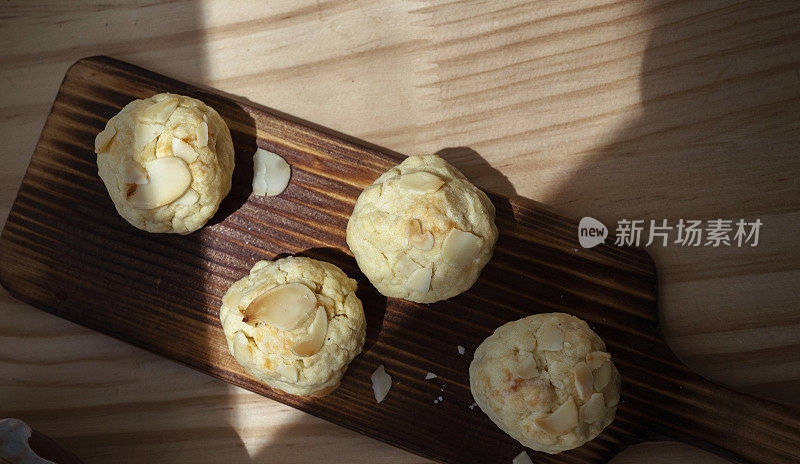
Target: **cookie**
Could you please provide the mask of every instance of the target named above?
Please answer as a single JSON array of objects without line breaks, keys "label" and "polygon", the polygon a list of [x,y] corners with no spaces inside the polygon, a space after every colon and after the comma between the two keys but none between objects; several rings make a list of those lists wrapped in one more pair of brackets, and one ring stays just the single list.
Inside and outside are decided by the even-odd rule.
[{"label": "cookie", "polygon": [[595,437],[613,421],[620,394],[620,376],[612,361],[603,341],[579,318],[562,313],[550,313],[530,316],[501,326],[477,348],[469,369],[470,385],[476,403],[501,429],[524,445],[533,449],[553,454],[578,447]]},{"label": "cookie", "polygon": [[303,257],[289,257],[275,261],[261,261],[255,264],[248,275],[233,284],[223,298],[219,315],[229,350],[239,364],[254,376],[275,390],[299,396],[324,396],[335,389],[352,359],[361,352],[365,339],[366,324],[362,304],[356,294],[357,283],[332,264]]},{"label": "cookie", "polygon": [[411,156],[382,175],[362,192],[357,201],[347,227],[347,244],[355,257],[361,270],[384,296],[399,298],[421,303],[431,303],[453,297],[467,290],[474,284],[483,268],[491,258],[498,234],[494,221],[495,208],[487,196],[468,181],[458,170],[437,155]]},{"label": "cookie", "polygon": [[225,122],[215,110],[197,99],[163,92],[150,98],[132,101],[108,121],[104,130],[95,137],[98,171],[119,214],[135,227],[149,232],[188,234],[202,227],[216,212],[221,201],[230,192],[234,161],[234,149],[229,130]]}]

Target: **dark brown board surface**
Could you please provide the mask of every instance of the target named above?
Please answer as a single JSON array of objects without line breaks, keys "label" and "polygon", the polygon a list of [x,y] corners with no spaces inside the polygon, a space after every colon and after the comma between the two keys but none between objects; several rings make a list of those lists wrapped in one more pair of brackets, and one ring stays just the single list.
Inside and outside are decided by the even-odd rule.
[{"label": "dark brown board surface", "polygon": [[[800,462],[800,414],[796,410],[743,395],[715,385],[688,371],[672,354],[658,331],[655,266],[645,251],[602,245],[587,251],[577,244],[577,222],[557,215],[531,201],[490,194],[498,212],[499,239],[494,256],[473,289],[455,298],[427,306],[381,297],[359,271],[345,244],[345,226],[359,192],[399,159],[310,127],[265,109],[243,104],[109,58],[95,57],[79,61],[67,72],[0,239],[0,281],[15,297],[54,314],[186,364],[201,371],[418,454],[448,463],[509,462],[523,448],[504,434],[473,404],[466,372],[474,350],[498,325],[536,312],[563,311],[585,319],[606,342],[623,379],[622,398],[615,422],[595,440],[580,448],[554,456],[528,451],[537,463],[603,462],[630,444],[665,434],[741,460],[764,462]],[[357,279],[368,322],[365,351],[353,361],[339,389],[324,399],[307,399],[277,395],[243,372],[228,353],[217,316],[221,295],[257,261],[296,253],[332,262]],[[118,216],[97,173],[92,141],[108,119],[131,100],[166,91],[198,97],[216,109],[228,122],[237,151],[233,190],[207,227],[187,236],[151,234],[133,228]],[[257,146],[279,153],[293,166],[292,182],[280,197],[251,197],[252,154]],[[369,375],[382,363],[395,380],[386,401],[375,404]],[[423,380],[428,370],[440,376],[434,381]],[[456,345],[466,346],[467,354],[459,356]]]}]

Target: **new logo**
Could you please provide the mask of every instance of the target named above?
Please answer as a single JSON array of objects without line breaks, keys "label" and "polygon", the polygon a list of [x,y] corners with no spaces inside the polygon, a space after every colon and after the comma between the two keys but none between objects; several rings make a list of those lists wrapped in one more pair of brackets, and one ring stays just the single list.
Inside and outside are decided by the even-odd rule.
[{"label": "new logo", "polygon": [[604,224],[598,220],[591,217],[583,217],[579,223],[578,233],[580,245],[584,248],[591,248],[604,242],[605,239],[608,235],[608,230]]}]

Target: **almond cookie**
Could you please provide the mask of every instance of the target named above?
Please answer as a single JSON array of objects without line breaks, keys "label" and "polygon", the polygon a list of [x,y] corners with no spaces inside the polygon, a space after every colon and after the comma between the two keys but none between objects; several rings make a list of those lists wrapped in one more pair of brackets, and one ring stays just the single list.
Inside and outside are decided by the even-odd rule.
[{"label": "almond cookie", "polygon": [[95,137],[98,171],[119,214],[135,227],[149,232],[188,234],[202,227],[216,212],[220,203],[230,190],[234,163],[234,149],[228,126],[216,111],[199,100],[174,94],[162,93],[149,98],[132,101],[108,121],[104,130]]},{"label": "almond cookie", "polygon": [[411,156],[382,175],[359,196],[347,226],[347,242],[361,269],[383,296],[401,298],[420,303],[431,303],[453,297],[469,289],[475,282],[484,266],[491,258],[498,234],[494,221],[495,208],[487,196],[468,181],[458,170],[437,155]]},{"label": "almond cookie", "polygon": [[358,283],[332,264],[303,257],[289,257],[275,261],[261,261],[255,264],[248,275],[233,284],[222,299],[220,318],[230,352],[239,364],[254,376],[275,390],[299,396],[324,396],[335,389],[352,359],[361,352],[365,339],[366,322],[361,302],[355,293]]},{"label": "almond cookie", "polygon": [[530,316],[501,326],[478,347],[469,369],[471,390],[477,404],[501,429],[527,447],[552,454],[575,448],[593,439],[613,421],[620,394],[620,376],[603,342],[582,319],[563,313],[550,313]]}]

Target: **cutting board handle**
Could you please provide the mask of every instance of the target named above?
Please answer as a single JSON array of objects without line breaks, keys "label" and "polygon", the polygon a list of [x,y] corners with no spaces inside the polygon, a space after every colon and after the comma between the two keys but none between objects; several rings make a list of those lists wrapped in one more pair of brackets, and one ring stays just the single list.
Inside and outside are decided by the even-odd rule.
[{"label": "cutting board handle", "polygon": [[663,388],[662,393],[667,393],[669,398],[661,402],[659,409],[664,409],[664,416],[650,424],[650,430],[711,451],[738,462],[744,462],[797,464],[800,460],[800,413],[798,409],[737,392],[708,380],[687,370],[684,376],[673,377],[675,385]]}]

